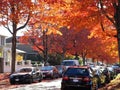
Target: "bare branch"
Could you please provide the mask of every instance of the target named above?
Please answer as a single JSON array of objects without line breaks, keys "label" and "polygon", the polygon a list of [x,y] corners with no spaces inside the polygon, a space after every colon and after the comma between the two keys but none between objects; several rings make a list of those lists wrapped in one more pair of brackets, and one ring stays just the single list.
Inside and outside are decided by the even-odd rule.
[{"label": "bare branch", "polygon": [[29,14],[27,19],[24,25],[18,28],[17,27],[17,31],[24,28],[28,23],[30,19],[30,14]]},{"label": "bare branch", "polygon": [[40,51],[44,52],[44,50],[34,43],[35,47],[37,47]]},{"label": "bare branch", "polygon": [[[8,17],[7,20],[7,25],[6,27],[3,23],[3,27],[7,29],[11,34],[13,34],[9,27],[8,22]],[[2,17],[2,21],[5,21],[3,19]]]},{"label": "bare branch", "polygon": [[105,12],[103,5],[102,0],[99,0],[100,8],[102,12],[105,16],[107,19],[108,17],[108,21],[109,19],[115,26],[115,23],[113,19]]},{"label": "bare branch", "polygon": [[103,31],[105,31],[102,21],[100,23],[102,30]]}]

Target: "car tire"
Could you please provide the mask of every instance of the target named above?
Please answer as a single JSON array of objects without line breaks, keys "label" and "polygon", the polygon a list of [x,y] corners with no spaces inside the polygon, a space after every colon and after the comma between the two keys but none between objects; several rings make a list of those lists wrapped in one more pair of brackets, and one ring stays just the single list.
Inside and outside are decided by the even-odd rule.
[{"label": "car tire", "polygon": [[51,77],[53,79],[55,79],[55,74],[52,74]]},{"label": "car tire", "polygon": [[16,83],[14,81],[10,81],[10,84],[13,85]]},{"label": "car tire", "polygon": [[61,90],[69,90],[65,87],[61,87]]},{"label": "car tire", "polygon": [[40,76],[38,81],[41,82],[42,80],[42,76]]},{"label": "car tire", "polygon": [[34,79],[30,78],[28,83],[30,84],[34,81],[32,80]]}]

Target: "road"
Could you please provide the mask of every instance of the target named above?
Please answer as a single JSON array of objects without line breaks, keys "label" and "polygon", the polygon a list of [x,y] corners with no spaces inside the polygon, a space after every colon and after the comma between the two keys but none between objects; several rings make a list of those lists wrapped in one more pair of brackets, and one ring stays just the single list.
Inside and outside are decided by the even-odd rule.
[{"label": "road", "polygon": [[44,80],[41,82],[37,82],[32,84],[28,84],[18,85],[17,88],[7,89],[8,90],[60,90],[61,84],[61,78],[53,80]]}]

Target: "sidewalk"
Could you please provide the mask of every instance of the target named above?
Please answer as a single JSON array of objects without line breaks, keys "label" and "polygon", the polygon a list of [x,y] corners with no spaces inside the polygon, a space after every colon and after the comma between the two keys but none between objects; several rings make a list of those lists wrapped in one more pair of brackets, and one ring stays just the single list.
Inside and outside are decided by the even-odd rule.
[{"label": "sidewalk", "polygon": [[8,79],[10,74],[11,73],[0,73],[0,80]]},{"label": "sidewalk", "polygon": [[0,90],[5,90],[3,88],[10,86],[9,79],[9,77],[10,73],[0,73]]}]

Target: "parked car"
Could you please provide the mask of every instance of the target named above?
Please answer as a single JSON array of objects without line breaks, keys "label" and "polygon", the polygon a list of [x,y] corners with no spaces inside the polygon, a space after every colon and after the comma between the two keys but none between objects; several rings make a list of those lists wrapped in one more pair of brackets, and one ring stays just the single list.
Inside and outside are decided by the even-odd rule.
[{"label": "parked car", "polygon": [[115,75],[119,74],[120,72],[120,65],[119,64],[115,64],[113,65],[112,66],[113,70],[114,68]]},{"label": "parked car", "polygon": [[54,66],[58,69],[59,73],[59,75],[61,78],[66,69],[66,67],[62,65],[56,65]]},{"label": "parked car", "polygon": [[97,90],[98,86],[98,82],[96,77],[94,77],[93,72],[90,67],[86,66],[71,66],[73,67],[69,67],[65,72],[62,77],[61,88],[61,90],[69,90],[71,88],[77,88],[81,89],[82,87],[82,90],[83,90],[84,87],[86,89],[84,90],[88,89],[86,90],[95,90],[93,89]]},{"label": "parked car", "polygon": [[16,72],[10,75],[9,79],[11,84],[20,83],[31,83],[35,81],[39,81],[40,82],[43,78],[43,76],[39,69],[35,67],[24,67],[19,70],[17,71],[19,72]]},{"label": "parked car", "polygon": [[58,78],[59,77],[59,73],[58,69],[54,66],[44,66],[40,68],[41,71],[43,75],[43,78],[53,78],[51,79],[55,78]]},{"label": "parked car", "polygon": [[61,64],[62,65],[66,67],[66,69],[71,66],[79,66],[80,65],[78,60],[63,60]]}]

